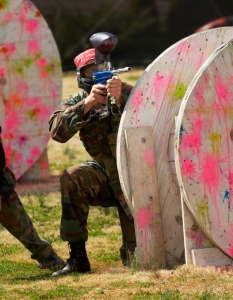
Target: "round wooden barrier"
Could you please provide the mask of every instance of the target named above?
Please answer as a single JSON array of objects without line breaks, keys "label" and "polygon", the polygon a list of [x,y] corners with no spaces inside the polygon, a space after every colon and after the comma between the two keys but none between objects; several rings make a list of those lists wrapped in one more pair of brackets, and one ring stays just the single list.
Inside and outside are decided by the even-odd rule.
[{"label": "round wooden barrier", "polygon": [[[0,8],[0,115],[0,123],[3,129],[2,135],[7,159],[7,164],[14,172],[17,179],[23,175],[39,158],[45,149],[49,139],[48,124],[48,120],[52,112],[61,101],[62,75],[60,59],[57,47],[50,30],[43,17],[31,1],[16,0],[18,1],[3,1]],[[48,163],[42,159],[40,168],[44,169],[48,168]]]},{"label": "round wooden barrier", "polygon": [[177,149],[176,154],[176,165],[178,181],[181,187],[185,203],[199,226],[212,243],[233,259],[233,242],[232,238],[233,210],[233,87],[232,83],[233,77],[233,43],[229,42],[214,52],[197,73],[190,85],[181,104],[180,110],[177,119],[175,137]]},{"label": "round wooden barrier", "polygon": [[[137,191],[132,190],[132,184],[134,177],[140,173],[140,165],[142,161],[137,162],[137,172],[130,172],[131,168],[125,135],[128,129],[133,128],[151,127],[158,186],[158,197],[160,202],[162,223],[167,265],[173,266],[184,262],[184,244],[180,195],[179,187],[175,172],[174,151],[174,147],[172,142],[174,139],[175,119],[179,112],[180,106],[188,88],[195,75],[201,67],[217,48],[233,38],[233,28],[229,27],[224,27],[198,33],[190,36],[180,41],[169,48],[158,57],[148,66],[139,79],[132,92],[124,110],[118,134],[117,151],[117,162],[120,178],[122,188],[129,207],[134,216],[136,224],[144,224],[137,219],[138,213],[134,211],[135,206],[134,199],[135,195],[141,187],[137,187]],[[134,146],[131,151],[136,151],[138,143],[135,138]],[[141,197],[144,203],[149,203],[147,199],[143,199],[143,194]]]}]

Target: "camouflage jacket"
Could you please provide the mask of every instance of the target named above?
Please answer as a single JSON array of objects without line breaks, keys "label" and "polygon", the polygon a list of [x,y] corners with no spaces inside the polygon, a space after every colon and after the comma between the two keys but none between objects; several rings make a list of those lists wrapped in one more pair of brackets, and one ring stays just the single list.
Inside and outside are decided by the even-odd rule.
[{"label": "camouflage jacket", "polygon": [[[65,143],[79,131],[79,136],[86,150],[92,158],[100,164],[109,177],[110,183],[116,197],[129,217],[131,216],[122,192],[121,190],[117,168],[116,159],[116,148],[117,134],[121,116],[121,114],[117,114],[118,110],[117,107],[112,108],[116,110],[114,114],[110,113],[110,115],[105,118],[98,120],[94,117],[96,113],[94,109],[91,109],[84,117],[84,99],[87,95],[84,90],[81,93],[77,93],[69,96],[64,103],[60,105],[50,118],[49,123],[51,138],[61,143]],[[133,87],[125,83],[122,83],[121,111],[123,111],[126,102]]]}]

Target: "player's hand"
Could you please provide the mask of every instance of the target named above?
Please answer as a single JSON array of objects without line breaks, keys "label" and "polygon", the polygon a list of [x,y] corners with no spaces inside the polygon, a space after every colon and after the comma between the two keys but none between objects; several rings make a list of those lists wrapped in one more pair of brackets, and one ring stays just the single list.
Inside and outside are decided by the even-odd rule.
[{"label": "player's hand", "polygon": [[116,76],[114,76],[114,77],[108,80],[107,83],[106,87],[107,91],[107,95],[110,97],[114,97],[117,104],[120,104],[121,98],[121,91],[122,83],[120,79]]},{"label": "player's hand", "polygon": [[84,102],[85,104],[84,111],[84,115],[92,108],[98,109],[102,104],[106,105],[107,101],[107,91],[105,85],[99,84],[95,84],[97,85],[93,85],[90,94],[85,98]]}]

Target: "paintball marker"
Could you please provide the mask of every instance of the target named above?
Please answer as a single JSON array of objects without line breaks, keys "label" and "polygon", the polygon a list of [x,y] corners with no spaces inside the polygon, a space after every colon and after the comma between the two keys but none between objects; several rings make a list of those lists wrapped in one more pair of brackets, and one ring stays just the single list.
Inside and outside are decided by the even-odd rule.
[{"label": "paintball marker", "polygon": [[[103,70],[99,71],[93,72],[93,80],[94,84],[96,84],[100,83],[104,85],[106,85],[108,80],[114,77],[117,77],[117,74],[130,71],[132,67],[127,67],[119,69],[114,70],[112,67],[110,60],[110,54],[115,47],[118,41],[117,37],[114,35],[110,33],[105,32],[102,32],[94,34],[90,37],[90,40],[92,44],[96,51],[96,64],[104,64]],[[106,106],[105,104],[103,110],[99,116],[99,119],[101,119],[108,116],[109,114],[109,109],[108,104],[109,106],[108,100]],[[110,97],[110,104],[112,105],[116,104],[114,97]]]}]

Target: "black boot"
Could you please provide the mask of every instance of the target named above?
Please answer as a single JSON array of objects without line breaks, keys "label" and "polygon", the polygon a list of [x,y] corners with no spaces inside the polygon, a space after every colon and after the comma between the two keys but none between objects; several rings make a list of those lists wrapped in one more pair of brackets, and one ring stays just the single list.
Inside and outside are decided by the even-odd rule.
[{"label": "black boot", "polygon": [[85,246],[85,242],[78,242],[76,243],[69,243],[70,249],[70,258],[67,259],[67,263],[58,271],[53,273],[51,277],[57,277],[61,275],[64,275],[75,272],[80,273],[86,273],[91,271],[90,264],[90,263],[87,256]]}]

